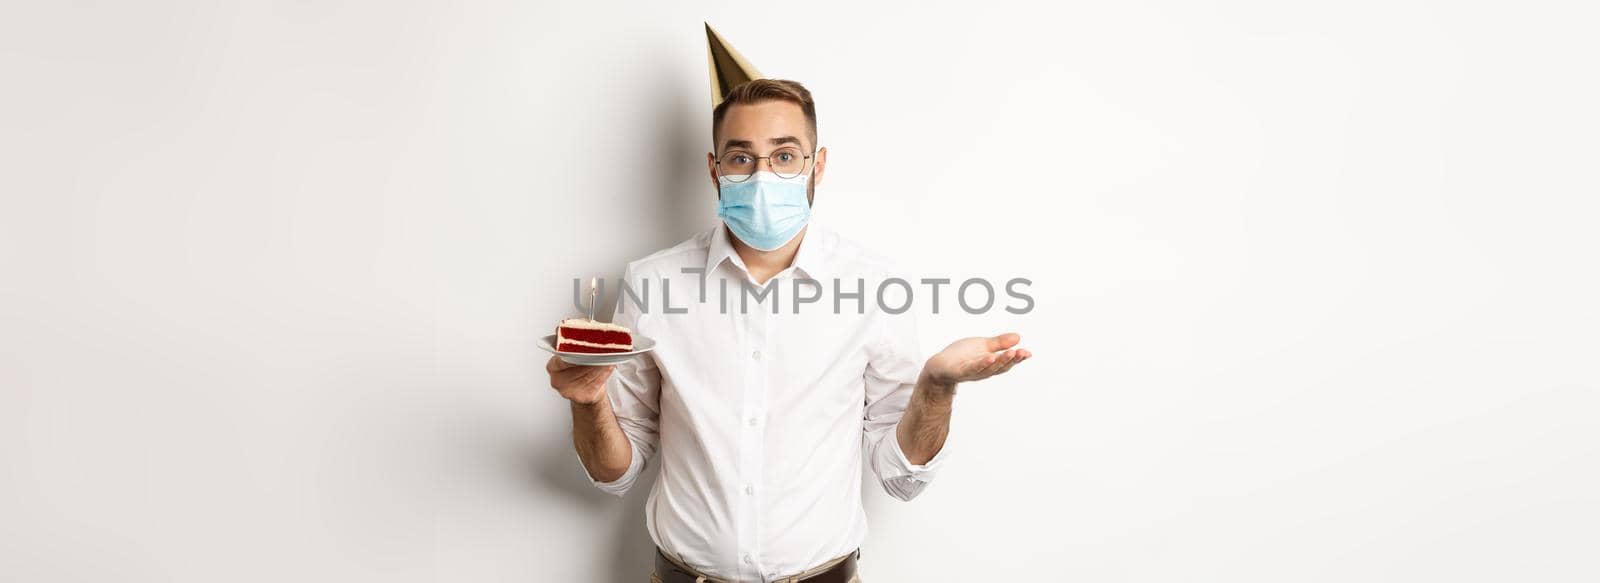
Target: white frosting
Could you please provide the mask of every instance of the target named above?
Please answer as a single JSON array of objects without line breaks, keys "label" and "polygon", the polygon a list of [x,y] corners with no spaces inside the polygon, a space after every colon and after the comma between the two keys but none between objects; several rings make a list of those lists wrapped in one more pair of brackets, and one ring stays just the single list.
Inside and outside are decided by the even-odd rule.
[{"label": "white frosting", "polygon": [[585,318],[570,318],[559,321],[558,327],[568,327],[580,329],[597,330],[630,333],[631,335],[631,330],[623,326],[615,324],[596,321]]},{"label": "white frosting", "polygon": [[562,338],[558,339],[558,345],[563,344],[570,344],[598,348],[629,350],[633,349],[631,344],[601,344]]}]

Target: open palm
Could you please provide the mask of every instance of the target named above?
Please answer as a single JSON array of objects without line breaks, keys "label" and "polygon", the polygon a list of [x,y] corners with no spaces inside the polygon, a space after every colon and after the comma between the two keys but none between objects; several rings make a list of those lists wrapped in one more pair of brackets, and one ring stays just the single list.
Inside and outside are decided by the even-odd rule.
[{"label": "open palm", "polygon": [[1031,352],[1025,349],[1014,348],[1020,341],[1020,335],[1013,333],[1005,333],[994,337],[969,337],[954,342],[928,360],[924,370],[931,380],[939,384],[952,385],[956,383],[981,380],[1006,372],[1018,363],[1031,357]]}]

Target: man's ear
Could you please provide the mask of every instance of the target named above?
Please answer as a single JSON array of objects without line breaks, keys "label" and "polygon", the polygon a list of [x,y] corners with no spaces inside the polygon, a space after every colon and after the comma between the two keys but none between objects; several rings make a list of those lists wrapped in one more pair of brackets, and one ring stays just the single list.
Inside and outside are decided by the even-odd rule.
[{"label": "man's ear", "polygon": [[714,153],[708,152],[707,155],[708,173],[713,190],[717,195],[717,196],[720,201],[720,185],[717,178],[716,169],[716,159]]},{"label": "man's ear", "polygon": [[826,146],[818,149],[814,155],[815,157],[811,180],[813,187],[820,185],[825,170],[826,164],[827,151]]},{"label": "man's ear", "polygon": [[815,207],[815,191],[823,176],[826,164],[826,148],[819,148],[814,154],[810,178],[807,184],[807,194],[808,206]]}]

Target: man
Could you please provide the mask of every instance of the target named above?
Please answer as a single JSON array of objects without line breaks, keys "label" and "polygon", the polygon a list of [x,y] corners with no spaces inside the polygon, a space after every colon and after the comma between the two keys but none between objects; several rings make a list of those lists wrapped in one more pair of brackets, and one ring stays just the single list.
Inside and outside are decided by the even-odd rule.
[{"label": "man", "polygon": [[[871,300],[874,282],[890,276],[883,263],[853,244],[810,223],[810,207],[827,165],[827,148],[816,148],[815,108],[809,91],[793,81],[756,79],[734,87],[713,112],[713,148],[706,158],[724,224],[628,265],[623,279],[633,286],[670,287],[679,300],[655,301],[647,314],[619,303],[614,321],[658,341],[656,350],[613,367],[574,366],[552,357],[548,365],[552,386],[571,403],[574,443],[582,464],[597,487],[620,496],[633,484],[648,459],[659,450],[663,468],[647,502],[647,527],[658,549],[654,581],[859,581],[854,562],[867,529],[860,497],[861,463],[863,455],[887,493],[905,501],[917,496],[941,463],[957,384],[1001,374],[1031,356],[1016,334],[960,339],[924,362],[918,356],[910,312],[892,316]],[[814,288],[790,285],[796,278],[818,282],[815,303],[778,300],[791,291]],[[751,303],[749,291],[781,290],[761,303]],[[716,300],[704,299],[726,289],[741,290]]]}]

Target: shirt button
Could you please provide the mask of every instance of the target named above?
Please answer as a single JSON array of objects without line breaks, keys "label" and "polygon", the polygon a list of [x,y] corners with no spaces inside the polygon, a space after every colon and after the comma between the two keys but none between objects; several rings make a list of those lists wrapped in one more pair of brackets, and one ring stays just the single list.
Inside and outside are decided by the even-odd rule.
[{"label": "shirt button", "polygon": [[753,493],[753,486],[749,485],[746,485],[744,489],[746,495],[752,495]]},{"label": "shirt button", "polygon": [[747,554],[743,556],[743,562],[748,565],[753,564],[753,559],[751,555]]},{"label": "shirt button", "polygon": [[752,417],[748,419],[747,423],[749,426],[754,427],[757,425],[758,421],[755,417]]},{"label": "shirt button", "polygon": [[758,350],[752,352],[752,358],[755,360],[760,360],[761,358],[761,352]]}]

